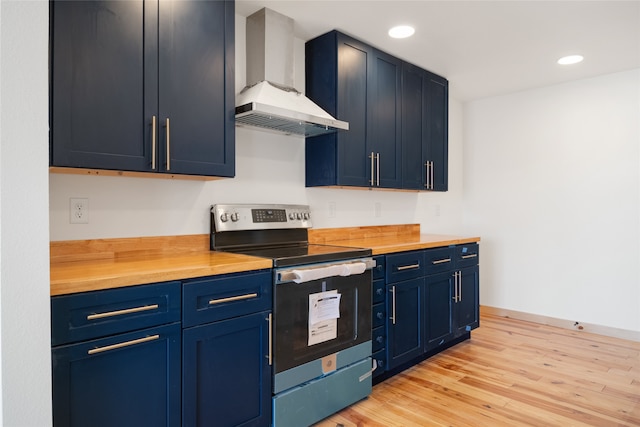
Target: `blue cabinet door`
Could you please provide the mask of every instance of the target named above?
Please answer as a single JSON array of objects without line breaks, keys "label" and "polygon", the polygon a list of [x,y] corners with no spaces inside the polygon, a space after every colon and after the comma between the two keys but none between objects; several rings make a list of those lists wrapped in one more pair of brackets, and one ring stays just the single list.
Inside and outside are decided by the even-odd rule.
[{"label": "blue cabinet door", "polygon": [[423,351],[424,299],[424,277],[387,285],[387,361],[389,370],[420,355]]},{"label": "blue cabinet door", "polygon": [[53,389],[53,418],[55,427],[101,427],[180,426],[180,378],[181,372],[180,347],[181,323],[175,323],[70,345],[55,347],[52,351]]},{"label": "blue cabinet door", "polygon": [[459,270],[458,301],[455,307],[455,322],[458,336],[475,328],[479,327],[479,267],[477,266],[463,268]]},{"label": "blue cabinet door", "polygon": [[427,72],[427,76],[425,81],[426,87],[426,118],[424,122],[426,126],[425,159],[431,162],[429,173],[430,175],[431,190],[438,191],[448,191],[448,81],[440,76]]},{"label": "blue cabinet door", "polygon": [[52,166],[232,177],[235,170],[235,124],[234,120],[235,84],[234,56],[235,10],[233,1],[149,1],[53,1],[51,9],[51,127],[50,162]]},{"label": "blue cabinet door", "polygon": [[403,63],[402,68],[402,188],[407,189],[442,191],[447,191],[448,185],[448,80],[408,63]]},{"label": "blue cabinet door", "polygon": [[271,419],[271,367],[269,363],[269,312],[262,312],[188,328],[183,331],[183,427],[214,425],[218,427],[235,426],[268,426]]},{"label": "blue cabinet door", "polygon": [[332,31],[311,41],[306,44],[306,94],[321,107],[334,117],[349,123],[349,130],[345,131],[306,138],[306,186],[343,185],[365,187],[370,185],[370,164],[367,151],[368,113],[368,89],[372,48],[361,42],[338,32]]},{"label": "blue cabinet door", "polygon": [[141,1],[53,1],[51,5],[51,79],[50,116],[51,138],[50,163],[56,166],[145,171],[151,169],[152,117],[157,110],[157,80],[152,70],[157,70],[157,6]]},{"label": "blue cabinet door", "polygon": [[455,302],[453,301],[454,287],[453,272],[447,270],[447,272],[431,275],[426,277],[425,297],[425,305],[426,309],[425,320],[425,352],[432,349],[436,348],[452,339],[455,335],[453,312]]},{"label": "blue cabinet door", "polygon": [[158,137],[159,171],[170,173],[233,177],[235,166],[235,85],[234,75],[235,53],[235,10],[233,1],[159,1],[158,114]]},{"label": "blue cabinet door", "polygon": [[401,61],[395,57],[374,49],[372,53],[369,67],[368,90],[369,101],[367,106],[368,118],[367,147],[367,156],[375,156],[374,162],[368,161],[368,175],[372,178],[371,187],[401,188],[402,181],[401,168]]}]

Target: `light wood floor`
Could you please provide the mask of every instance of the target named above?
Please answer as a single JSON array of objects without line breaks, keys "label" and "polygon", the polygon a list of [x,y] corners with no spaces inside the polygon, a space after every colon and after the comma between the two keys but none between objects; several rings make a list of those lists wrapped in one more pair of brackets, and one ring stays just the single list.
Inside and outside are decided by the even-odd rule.
[{"label": "light wood floor", "polygon": [[445,351],[375,386],[368,398],[318,423],[316,427],[404,426],[640,426],[640,343],[483,314],[479,329],[472,331],[471,339]]}]

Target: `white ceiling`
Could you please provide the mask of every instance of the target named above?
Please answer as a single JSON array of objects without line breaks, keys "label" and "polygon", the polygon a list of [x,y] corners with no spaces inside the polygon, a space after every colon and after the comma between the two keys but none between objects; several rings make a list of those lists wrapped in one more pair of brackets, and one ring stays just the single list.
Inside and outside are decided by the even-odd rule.
[{"label": "white ceiling", "polygon": [[[441,75],[449,79],[451,95],[463,101],[498,95],[626,70],[640,68],[640,0],[624,1],[480,1],[437,1],[415,0],[411,1],[321,0],[236,0],[236,13],[245,17],[265,6],[294,19],[296,36],[305,41],[336,28],[384,51]],[[416,28],[416,34],[409,39],[395,40],[387,37],[387,29],[396,24],[410,24]],[[581,64],[560,67],[555,60],[567,54],[581,54],[586,58]]]}]

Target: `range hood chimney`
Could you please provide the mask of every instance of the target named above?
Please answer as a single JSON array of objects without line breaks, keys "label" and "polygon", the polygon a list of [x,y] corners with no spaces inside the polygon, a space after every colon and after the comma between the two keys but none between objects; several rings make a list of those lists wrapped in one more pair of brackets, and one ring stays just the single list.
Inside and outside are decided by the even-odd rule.
[{"label": "range hood chimney", "polygon": [[260,128],[281,133],[312,136],[348,129],[349,123],[335,119],[312,101],[293,88],[294,70],[293,58],[294,20],[264,7],[247,18],[246,27],[246,63],[247,85],[236,98],[236,124]]}]

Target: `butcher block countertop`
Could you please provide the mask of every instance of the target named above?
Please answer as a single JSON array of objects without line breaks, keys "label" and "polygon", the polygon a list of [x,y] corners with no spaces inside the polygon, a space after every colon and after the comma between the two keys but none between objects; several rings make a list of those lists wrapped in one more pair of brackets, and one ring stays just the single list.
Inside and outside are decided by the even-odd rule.
[{"label": "butcher block countertop", "polygon": [[[272,260],[209,250],[209,235],[202,235],[172,236],[64,241],[51,242],[50,247],[51,262],[50,267],[50,292],[52,296],[175,280],[271,268]],[[480,241],[480,237],[462,237],[445,235],[421,234],[419,224],[339,228],[333,229],[309,229],[309,239],[310,243],[370,248],[375,255]]]}]

